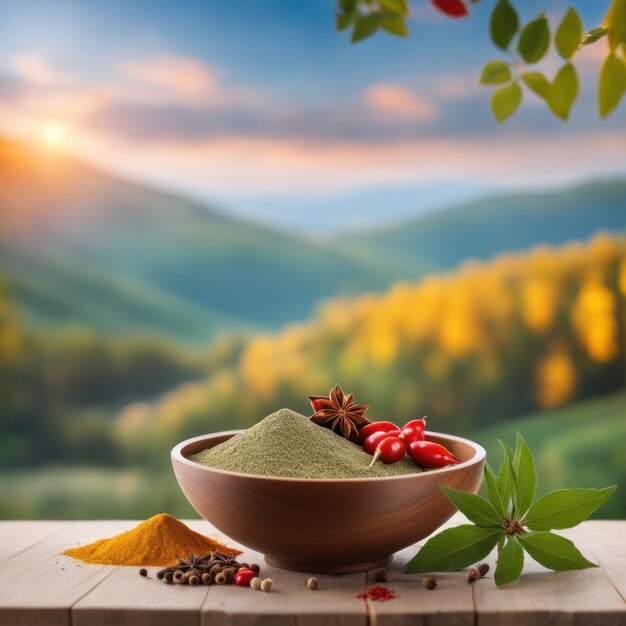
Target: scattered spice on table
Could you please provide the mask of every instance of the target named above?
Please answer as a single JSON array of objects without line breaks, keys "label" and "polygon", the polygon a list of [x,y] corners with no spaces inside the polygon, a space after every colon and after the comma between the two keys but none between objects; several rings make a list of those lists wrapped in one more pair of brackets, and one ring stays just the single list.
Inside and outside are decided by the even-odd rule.
[{"label": "scattered spice on table", "polygon": [[252,578],[256,576],[261,568],[255,564],[238,563],[235,556],[219,552],[212,552],[202,556],[192,554],[187,558],[178,558],[176,563],[159,570],[156,575],[157,579],[169,584],[207,585],[216,584],[220,585],[229,584],[237,584],[243,586],[238,580],[244,575],[249,580],[245,583],[246,587]]},{"label": "scattered spice on table", "polygon": [[193,531],[180,521],[166,514],[159,514],[143,522],[133,529],[107,539],[101,539],[88,545],[67,549],[64,554],[87,563],[96,564],[132,566],[167,566],[174,563],[180,555],[203,554],[218,552],[233,556],[240,554],[238,550],[229,547]]},{"label": "scattered spice on table", "polygon": [[357,595],[356,597],[362,599],[367,599],[375,601],[386,601],[391,600],[396,598],[396,594],[394,590],[383,586],[378,585],[371,588],[367,591],[363,593]]},{"label": "scattered spice on table", "polygon": [[404,475],[422,471],[408,457],[391,465],[381,464],[368,468],[371,458],[361,447],[339,436],[330,429],[320,427],[308,418],[289,409],[282,409],[270,415],[252,427],[220,444],[190,456],[190,460],[214,468],[251,474],[270,476],[319,479],[333,479]]}]

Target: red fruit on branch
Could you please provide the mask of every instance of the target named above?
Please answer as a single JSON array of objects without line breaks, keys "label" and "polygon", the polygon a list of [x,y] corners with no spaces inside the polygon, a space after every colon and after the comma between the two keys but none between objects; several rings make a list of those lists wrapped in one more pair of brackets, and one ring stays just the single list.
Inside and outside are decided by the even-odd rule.
[{"label": "red fruit on branch", "polygon": [[388,464],[400,461],[406,455],[406,447],[403,441],[396,437],[391,436],[382,440],[377,447],[374,455],[369,467],[372,467],[380,457],[383,462]]},{"label": "red fruit on branch", "polygon": [[399,429],[389,431],[381,431],[375,432],[368,436],[363,443],[363,450],[369,454],[374,454],[380,443],[384,440],[390,437],[398,438],[400,431]]},{"label": "red fruit on branch", "polygon": [[406,423],[401,429],[400,439],[401,437],[407,446],[414,441],[420,441],[425,439],[425,434],[424,434],[426,423],[426,417],[418,420],[412,420]]},{"label": "red fruit on branch", "polygon": [[431,0],[433,5],[440,11],[450,17],[458,18],[468,16],[468,11],[466,5],[462,0]]},{"label": "red fruit on branch", "polygon": [[376,432],[387,432],[400,429],[397,425],[391,422],[387,421],[379,421],[377,422],[373,422],[364,426],[360,428],[358,432],[360,438],[361,444],[372,434]]},{"label": "red fruit on branch", "polygon": [[461,462],[453,456],[444,446],[430,441],[415,441],[408,445],[408,453],[417,465],[421,467],[430,469],[435,468],[440,468]]}]

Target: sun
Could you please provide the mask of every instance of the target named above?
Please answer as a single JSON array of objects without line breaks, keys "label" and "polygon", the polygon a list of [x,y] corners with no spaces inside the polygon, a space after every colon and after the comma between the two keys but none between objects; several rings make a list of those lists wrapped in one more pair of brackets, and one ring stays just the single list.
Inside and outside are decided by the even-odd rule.
[{"label": "sun", "polygon": [[68,136],[68,131],[66,126],[57,122],[46,124],[40,134],[40,142],[46,147],[52,149],[58,149],[62,147],[66,144]]}]

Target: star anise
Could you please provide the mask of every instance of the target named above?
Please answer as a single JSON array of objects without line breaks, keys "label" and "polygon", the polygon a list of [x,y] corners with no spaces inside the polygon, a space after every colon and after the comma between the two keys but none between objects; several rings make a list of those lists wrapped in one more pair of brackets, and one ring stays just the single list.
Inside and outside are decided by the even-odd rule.
[{"label": "star anise", "polygon": [[331,389],[328,397],[322,396],[308,396],[315,413],[310,418],[314,423],[327,427],[340,434],[346,439],[355,440],[357,436],[359,428],[371,422],[364,416],[369,407],[365,405],[354,404],[354,394],[345,395],[341,387],[337,384]]}]

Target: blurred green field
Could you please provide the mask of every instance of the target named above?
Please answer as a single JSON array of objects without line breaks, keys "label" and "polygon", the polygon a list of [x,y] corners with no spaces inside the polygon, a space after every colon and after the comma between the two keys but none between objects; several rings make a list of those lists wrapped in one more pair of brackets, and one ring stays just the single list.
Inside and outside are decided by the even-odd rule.
[{"label": "blurred green field", "polygon": [[514,445],[516,431],[520,431],[527,441],[536,459],[538,474],[538,495],[556,489],[572,487],[599,488],[615,484],[621,487],[594,517],[604,519],[626,517],[626,455],[623,448],[626,437],[626,392],[621,392],[609,396],[587,401],[562,409],[533,415],[508,421],[478,432],[473,438],[486,448],[490,465],[499,467],[502,457],[502,450],[497,440],[502,439]]},{"label": "blurred green field", "polygon": [[[561,410],[537,414],[503,423],[470,436],[486,447],[491,465],[499,465],[501,454],[498,438],[513,442],[518,430],[525,436],[538,462],[539,493],[566,487],[602,487],[617,483],[621,488],[594,517],[601,518],[626,518],[626,501],[622,492],[626,481],[626,456],[621,448],[626,438],[626,391],[613,395],[581,403]],[[152,469],[137,467],[117,469],[112,468],[51,466],[30,470],[0,473],[0,518],[51,519],[145,518],[159,512],[166,512],[181,517],[196,517],[177,485],[167,457],[160,466]]]}]

